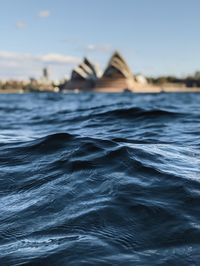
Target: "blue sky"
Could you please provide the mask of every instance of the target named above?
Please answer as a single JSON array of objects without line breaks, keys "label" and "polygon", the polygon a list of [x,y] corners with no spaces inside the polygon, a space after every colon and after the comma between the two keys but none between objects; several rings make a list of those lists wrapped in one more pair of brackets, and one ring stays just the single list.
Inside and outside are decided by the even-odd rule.
[{"label": "blue sky", "polygon": [[0,78],[27,78],[31,76],[40,77],[42,67],[48,66],[53,79],[60,78],[70,74],[70,70],[80,61],[83,56],[87,56],[104,68],[112,52],[116,49],[121,51],[134,73],[142,73],[146,75],[166,75],[166,74],[183,76],[200,70],[200,37],[199,33],[200,23],[200,18],[199,14],[200,6],[199,0],[118,0],[0,0]]}]

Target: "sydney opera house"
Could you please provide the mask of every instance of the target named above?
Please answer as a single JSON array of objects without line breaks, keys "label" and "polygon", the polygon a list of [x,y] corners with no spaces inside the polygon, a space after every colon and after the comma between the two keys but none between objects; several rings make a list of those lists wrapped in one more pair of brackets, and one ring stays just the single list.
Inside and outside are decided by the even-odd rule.
[{"label": "sydney opera house", "polygon": [[93,64],[86,58],[84,58],[83,62],[79,65],[73,70],[71,75],[71,79],[67,82],[66,83],[64,87],[65,90],[89,90],[93,89],[96,85],[97,81],[99,77],[99,71],[97,67]]},{"label": "sydney opera house", "polygon": [[62,89],[68,91],[72,90],[85,91],[91,90],[100,91],[123,91],[125,90],[134,91],[138,85],[146,82],[145,78],[141,77],[134,76],[132,72],[126,62],[120,54],[119,52],[115,52],[110,59],[105,70],[102,75],[100,69],[92,63],[86,58],[84,58],[83,62],[79,65],[72,71],[70,80],[65,83]]}]

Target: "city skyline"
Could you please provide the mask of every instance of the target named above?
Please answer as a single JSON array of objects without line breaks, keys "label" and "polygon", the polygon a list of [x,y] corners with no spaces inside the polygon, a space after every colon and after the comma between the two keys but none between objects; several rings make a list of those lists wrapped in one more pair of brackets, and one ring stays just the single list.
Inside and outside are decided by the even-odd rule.
[{"label": "city skyline", "polygon": [[28,78],[32,76],[37,78],[41,76],[42,67],[49,67],[52,79],[60,79],[67,75],[69,76],[72,69],[86,56],[99,65],[103,70],[112,52],[117,49],[122,53],[134,73],[141,73],[145,75],[172,75],[183,76],[194,72],[200,69],[200,55],[199,51],[200,39],[198,31],[200,20],[198,13],[200,4],[197,0],[183,1],[178,0],[165,2],[157,0],[128,0],[124,1],[114,0],[105,0],[99,1],[85,0],[84,3],[80,0],[74,2],[61,0],[56,1],[48,0],[41,1],[37,0],[4,1],[0,0],[1,7],[0,12],[0,32],[1,36],[0,53],[0,78]]}]

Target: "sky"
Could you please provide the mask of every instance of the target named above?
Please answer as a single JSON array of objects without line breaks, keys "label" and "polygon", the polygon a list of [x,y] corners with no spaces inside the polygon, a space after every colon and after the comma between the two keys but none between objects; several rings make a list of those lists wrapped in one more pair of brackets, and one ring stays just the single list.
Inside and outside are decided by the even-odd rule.
[{"label": "sky", "polygon": [[70,72],[85,56],[104,69],[113,51],[119,50],[134,73],[140,73],[148,76],[169,75],[186,76],[200,70],[200,17],[199,13],[200,7],[200,0],[194,0],[81,0],[0,0],[0,79],[26,79],[30,77],[39,78],[42,74],[42,67],[48,67],[51,79],[60,79],[70,76]]}]

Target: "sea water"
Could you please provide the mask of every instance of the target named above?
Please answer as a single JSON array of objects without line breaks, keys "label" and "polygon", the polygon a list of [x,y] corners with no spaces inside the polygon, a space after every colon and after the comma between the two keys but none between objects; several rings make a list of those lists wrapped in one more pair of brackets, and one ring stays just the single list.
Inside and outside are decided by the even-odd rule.
[{"label": "sea water", "polygon": [[166,94],[133,94],[129,93],[113,94],[82,93],[77,94],[32,94],[0,95],[0,265],[143,265],[200,265],[200,94]]}]

